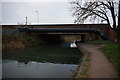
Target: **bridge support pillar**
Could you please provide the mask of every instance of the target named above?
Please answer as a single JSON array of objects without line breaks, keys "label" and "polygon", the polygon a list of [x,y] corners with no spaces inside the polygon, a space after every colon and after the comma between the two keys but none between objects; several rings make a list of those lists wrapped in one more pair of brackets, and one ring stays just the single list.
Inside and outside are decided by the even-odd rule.
[{"label": "bridge support pillar", "polygon": [[85,34],[81,34],[81,42],[85,42]]}]

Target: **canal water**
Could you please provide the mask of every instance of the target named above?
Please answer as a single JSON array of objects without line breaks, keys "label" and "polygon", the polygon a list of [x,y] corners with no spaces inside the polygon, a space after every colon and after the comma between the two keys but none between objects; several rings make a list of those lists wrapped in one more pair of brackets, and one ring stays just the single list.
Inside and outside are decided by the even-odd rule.
[{"label": "canal water", "polygon": [[3,51],[3,74],[2,72],[3,78],[72,78],[73,73],[76,71],[81,55],[80,51],[76,48],[73,49],[69,47],[69,44],[53,45],[49,44],[51,45],[43,45],[35,47],[31,47],[24,49],[15,50],[9,51]]}]

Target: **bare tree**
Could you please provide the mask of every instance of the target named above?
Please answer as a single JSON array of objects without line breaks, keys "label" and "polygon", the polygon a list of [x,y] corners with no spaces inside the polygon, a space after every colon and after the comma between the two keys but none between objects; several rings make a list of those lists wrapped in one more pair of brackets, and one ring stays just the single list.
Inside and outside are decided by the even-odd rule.
[{"label": "bare tree", "polygon": [[120,1],[110,0],[96,0],[87,2],[80,0],[75,0],[70,2],[72,6],[73,16],[77,17],[76,18],[75,23],[84,23],[85,20],[90,19],[94,20],[98,19],[97,17],[101,18],[101,22],[107,22],[110,28],[114,30],[115,32],[120,31],[119,28],[118,23],[120,23],[118,20],[119,10],[118,10],[120,3]]},{"label": "bare tree", "polygon": [[120,31],[120,0],[119,2],[119,6],[118,17],[118,27]]},{"label": "bare tree", "polygon": [[[119,0],[119,5],[118,18],[118,31],[117,33],[118,37],[117,35],[118,39],[118,43],[120,43],[120,2]],[[119,47],[120,49],[120,44]],[[119,49],[119,51],[120,51],[120,50]]]},{"label": "bare tree", "polygon": [[101,23],[106,22],[107,22],[110,28],[116,32],[118,40],[119,43],[120,41],[120,1],[118,0],[95,0],[97,1],[93,0],[94,1],[90,0],[92,1],[74,0],[70,2],[72,6],[73,16],[75,16],[76,17],[75,22],[75,23],[80,24],[78,23],[83,23],[87,20],[89,19],[91,23],[91,20],[96,21],[94,20],[98,20],[99,17],[101,21]]}]

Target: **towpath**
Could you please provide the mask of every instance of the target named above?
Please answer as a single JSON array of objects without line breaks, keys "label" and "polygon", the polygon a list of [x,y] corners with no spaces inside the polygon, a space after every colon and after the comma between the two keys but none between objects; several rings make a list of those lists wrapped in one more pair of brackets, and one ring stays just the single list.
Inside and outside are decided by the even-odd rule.
[{"label": "towpath", "polygon": [[103,53],[99,50],[97,49],[101,46],[96,45],[82,44],[77,44],[80,46],[85,49],[89,52],[90,52],[89,58],[90,60],[90,65],[88,69],[88,78],[117,78],[117,76],[118,78],[117,73],[114,67],[113,66],[108,60]]}]

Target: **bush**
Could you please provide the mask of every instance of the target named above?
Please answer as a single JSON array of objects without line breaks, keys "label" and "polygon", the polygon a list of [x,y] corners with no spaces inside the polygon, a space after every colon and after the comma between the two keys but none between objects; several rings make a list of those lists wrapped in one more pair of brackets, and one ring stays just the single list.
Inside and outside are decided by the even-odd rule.
[{"label": "bush", "polygon": [[24,48],[30,46],[36,46],[40,44],[44,43],[44,42],[35,36],[33,35],[30,36],[30,35],[21,34],[16,36],[3,34],[2,37],[2,42],[3,46],[2,44],[3,50],[10,49],[14,49],[18,48],[16,49],[20,48]]}]

